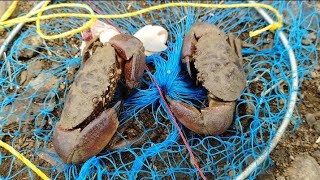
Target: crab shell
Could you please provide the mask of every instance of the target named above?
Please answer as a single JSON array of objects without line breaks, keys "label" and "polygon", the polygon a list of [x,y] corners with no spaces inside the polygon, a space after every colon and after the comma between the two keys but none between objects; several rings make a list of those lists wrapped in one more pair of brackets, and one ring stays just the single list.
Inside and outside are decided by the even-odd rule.
[{"label": "crab shell", "polygon": [[[197,80],[201,82],[204,87],[214,96],[224,101],[233,101],[237,99],[242,92],[246,85],[246,76],[243,70],[239,57],[231,47],[227,41],[227,37],[218,27],[205,23],[196,23],[189,31],[185,38],[182,53],[183,58],[190,56],[191,61],[194,61],[194,65],[198,72],[197,75]],[[195,37],[198,42],[188,42]],[[194,43],[194,48],[188,47]],[[188,48],[193,50],[189,51],[188,52]]]}]

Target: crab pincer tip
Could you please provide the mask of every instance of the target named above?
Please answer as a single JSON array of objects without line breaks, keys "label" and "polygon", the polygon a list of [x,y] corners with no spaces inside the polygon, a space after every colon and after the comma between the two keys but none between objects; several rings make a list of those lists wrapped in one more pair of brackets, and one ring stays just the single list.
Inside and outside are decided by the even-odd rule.
[{"label": "crab pincer tip", "polygon": [[186,63],[185,61],[187,69],[187,70],[190,77],[192,77],[192,75],[191,70],[189,57],[184,58],[186,59]]},{"label": "crab pincer tip", "polygon": [[121,101],[117,101],[117,102],[112,108],[116,110],[118,110],[119,109],[122,102]]}]

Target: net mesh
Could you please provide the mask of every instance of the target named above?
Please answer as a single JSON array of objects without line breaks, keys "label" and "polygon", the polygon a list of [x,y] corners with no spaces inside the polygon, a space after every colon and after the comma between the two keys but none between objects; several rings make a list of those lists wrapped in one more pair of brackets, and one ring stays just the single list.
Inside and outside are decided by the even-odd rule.
[{"label": "net mesh", "polygon": [[[54,127],[59,120],[68,89],[81,65],[81,58],[79,50],[82,36],[78,35],[52,41],[42,39],[37,35],[35,26],[29,24],[7,49],[6,60],[1,60],[0,97],[0,139],[8,143],[25,156],[52,179],[59,178],[73,179],[77,178],[144,179],[163,179],[200,178],[199,174],[194,166],[177,130],[169,116],[157,89],[147,72],[143,78],[143,85],[137,89],[136,93],[124,101],[119,114],[120,125],[115,136],[120,141],[122,140],[128,144],[115,150],[106,149],[96,156],[79,165],[65,165],[52,150],[51,140]],[[252,8],[221,9],[191,8],[174,7],[155,11],[131,18],[112,19],[113,23],[125,33],[133,34],[143,26],[149,24],[161,25],[169,31],[168,49],[160,54],[153,55],[147,58],[147,64],[152,70],[153,77],[164,93],[177,100],[202,108],[206,105],[206,90],[195,86],[181,65],[180,57],[183,38],[185,34],[197,20],[217,25],[226,33],[232,33],[243,40],[244,69],[247,75],[247,86],[238,101],[234,121],[227,132],[219,136],[206,136],[192,132],[180,125],[185,136],[206,178],[227,179],[236,177],[252,162],[260,155],[263,149],[268,148],[286,112],[291,91],[291,75],[289,57],[277,33],[264,32],[258,37],[250,38],[247,32],[257,30],[269,24]],[[303,80],[309,77],[318,57],[316,46],[319,39],[319,18],[315,2],[281,1],[261,1],[274,7],[284,16],[284,25],[282,29],[286,34],[297,59],[300,87]],[[26,177],[38,178],[35,174],[15,157],[5,151],[0,151],[0,178],[12,179]],[[157,4],[156,2],[94,1],[93,3],[105,14],[115,14],[129,12]],[[55,34],[81,26],[89,19],[66,18],[43,21],[41,28],[47,34]],[[251,180],[272,164],[270,157],[249,176]],[[73,8],[46,11],[44,14],[60,12],[83,12],[84,10]],[[292,118],[293,130],[300,124],[297,108]]]}]

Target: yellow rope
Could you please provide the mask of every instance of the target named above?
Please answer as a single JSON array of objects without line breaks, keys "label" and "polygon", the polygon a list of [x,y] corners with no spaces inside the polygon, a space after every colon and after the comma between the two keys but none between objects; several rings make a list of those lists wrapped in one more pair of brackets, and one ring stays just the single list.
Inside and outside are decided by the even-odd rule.
[{"label": "yellow rope", "polygon": [[[268,26],[253,32],[249,32],[250,37],[256,36],[268,30],[273,31],[278,29],[282,27],[282,17],[278,11],[270,5],[262,4],[213,4],[191,3],[178,2],[176,3],[169,3],[153,6],[140,10],[129,13],[108,15],[96,15],[93,10],[89,6],[85,4],[69,3],[65,3],[54,5],[47,6],[51,1],[47,1],[42,7],[42,8],[34,12],[28,14],[24,16],[15,18],[10,20],[6,20],[10,17],[17,5],[17,1],[14,1],[10,7],[0,19],[0,30],[5,28],[10,27],[22,22],[31,22],[35,21],[36,23],[37,32],[42,38],[49,39],[63,38],[67,36],[73,35],[82,31],[89,28],[93,23],[96,18],[105,18],[109,19],[120,18],[126,18],[143,14],[144,13],[169,7],[179,6],[184,7],[211,8],[222,8],[226,9],[233,8],[243,8],[256,7],[268,9],[276,14],[278,21]],[[90,21],[84,25],[76,29],[71,30],[60,34],[54,35],[49,36],[42,33],[41,28],[40,20],[56,18],[62,18],[64,17],[71,17],[86,18],[90,18]],[[21,154],[9,145],[0,140],[0,146],[4,148],[17,157],[43,179],[50,179],[33,164]],[[87,9],[91,13],[89,14],[63,13],[52,14],[46,15],[42,15],[43,12],[47,10],[59,8],[65,8],[68,7],[75,7]],[[38,17],[31,17],[35,15]]]},{"label": "yellow rope", "polygon": [[0,141],[0,146],[7,150],[12,154],[22,161],[25,164],[44,180],[50,180],[46,175],[33,164],[21,154],[12,147],[6,143],[1,140]]},{"label": "yellow rope", "polygon": [[0,19],[0,22],[7,20],[12,14],[16,7],[18,3],[18,1],[13,1],[11,5],[8,9],[3,15]]},{"label": "yellow rope", "polygon": [[[53,39],[62,38],[79,33],[84,30],[89,28],[93,22],[97,18],[105,18],[109,19],[120,18],[126,18],[143,14],[144,13],[169,7],[179,6],[184,7],[210,8],[222,8],[226,9],[233,8],[243,8],[256,7],[268,9],[276,14],[278,21],[266,27],[249,33],[250,37],[256,36],[268,30],[273,31],[282,27],[282,17],[276,9],[269,5],[256,3],[257,4],[214,4],[192,3],[179,2],[175,3],[169,3],[158,5],[153,6],[140,10],[128,13],[120,14],[116,14],[100,15],[94,14],[94,12],[89,6],[85,4],[69,3],[63,3],[54,5],[46,6],[49,2],[40,9],[24,16],[1,22],[0,25],[2,25],[1,29],[6,27],[10,27],[18,23],[25,22],[32,22],[36,21],[37,32],[42,38],[49,39]],[[79,28],[75,29],[55,35],[46,35],[42,33],[41,29],[40,20],[56,18],[64,18],[66,17],[90,18],[89,22]],[[90,14],[64,13],[50,14],[46,15],[42,15],[43,12],[47,10],[61,8],[68,8],[72,7],[83,8],[89,11]],[[37,17],[31,17],[36,15],[37,13]]]}]

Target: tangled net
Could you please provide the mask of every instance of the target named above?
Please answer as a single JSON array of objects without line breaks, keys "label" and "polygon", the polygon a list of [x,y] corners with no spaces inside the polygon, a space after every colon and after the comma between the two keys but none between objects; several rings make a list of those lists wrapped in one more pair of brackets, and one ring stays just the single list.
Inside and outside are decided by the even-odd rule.
[{"label": "tangled net", "polygon": [[[155,85],[150,79],[150,74],[146,72],[141,86],[136,93],[124,102],[120,115],[120,125],[115,136],[120,140],[123,140],[129,144],[115,150],[105,150],[96,156],[79,165],[65,165],[52,150],[51,139],[54,127],[59,120],[68,89],[81,65],[79,50],[81,38],[79,34],[74,36],[52,41],[43,40],[37,35],[35,26],[28,26],[7,50],[7,60],[1,60],[0,97],[0,139],[8,143],[25,156],[52,179],[59,178],[73,179],[79,178],[142,179],[157,179],[167,178],[178,179],[188,177],[192,179],[199,178],[199,174],[193,164],[176,128],[173,124]],[[232,33],[244,41],[243,54],[245,60],[244,69],[247,75],[247,86],[238,101],[234,122],[227,132],[220,136],[205,136],[194,133],[180,126],[206,178],[224,179],[235,178],[268,147],[282,121],[287,109],[289,97],[292,91],[289,57],[277,33],[264,32],[259,37],[250,38],[247,32],[256,30],[268,25],[255,9],[249,8],[227,9],[185,8],[175,7],[155,11],[131,18],[113,19],[112,22],[123,32],[133,34],[144,25],[151,24],[161,25],[169,31],[168,49],[160,54],[153,55],[147,58],[147,65],[153,69],[153,77],[163,92],[173,98],[191,104],[198,101],[194,106],[202,107],[206,102],[206,91],[193,85],[184,69],[181,69],[180,55],[184,35],[196,21],[202,21],[217,25],[226,33]],[[318,57],[316,46],[319,36],[319,20],[315,3],[305,2],[266,1],[278,10],[284,17],[284,25],[282,29],[287,35],[297,60],[300,87],[303,79],[310,77],[310,71],[317,62]],[[0,177],[8,179],[30,176],[36,177],[32,171],[9,153],[0,151]],[[106,2],[98,1],[93,3],[99,7],[103,14],[117,14],[137,10],[156,4],[155,2]],[[68,18],[43,21],[41,27],[46,34],[54,34],[81,26],[87,19]],[[268,159],[248,177],[252,179],[271,165],[272,161]],[[63,12],[79,13],[83,10],[72,8],[46,11],[44,14]],[[294,112],[297,116],[291,117],[295,128],[300,122],[297,111]],[[312,33],[316,37],[309,37]]]}]

